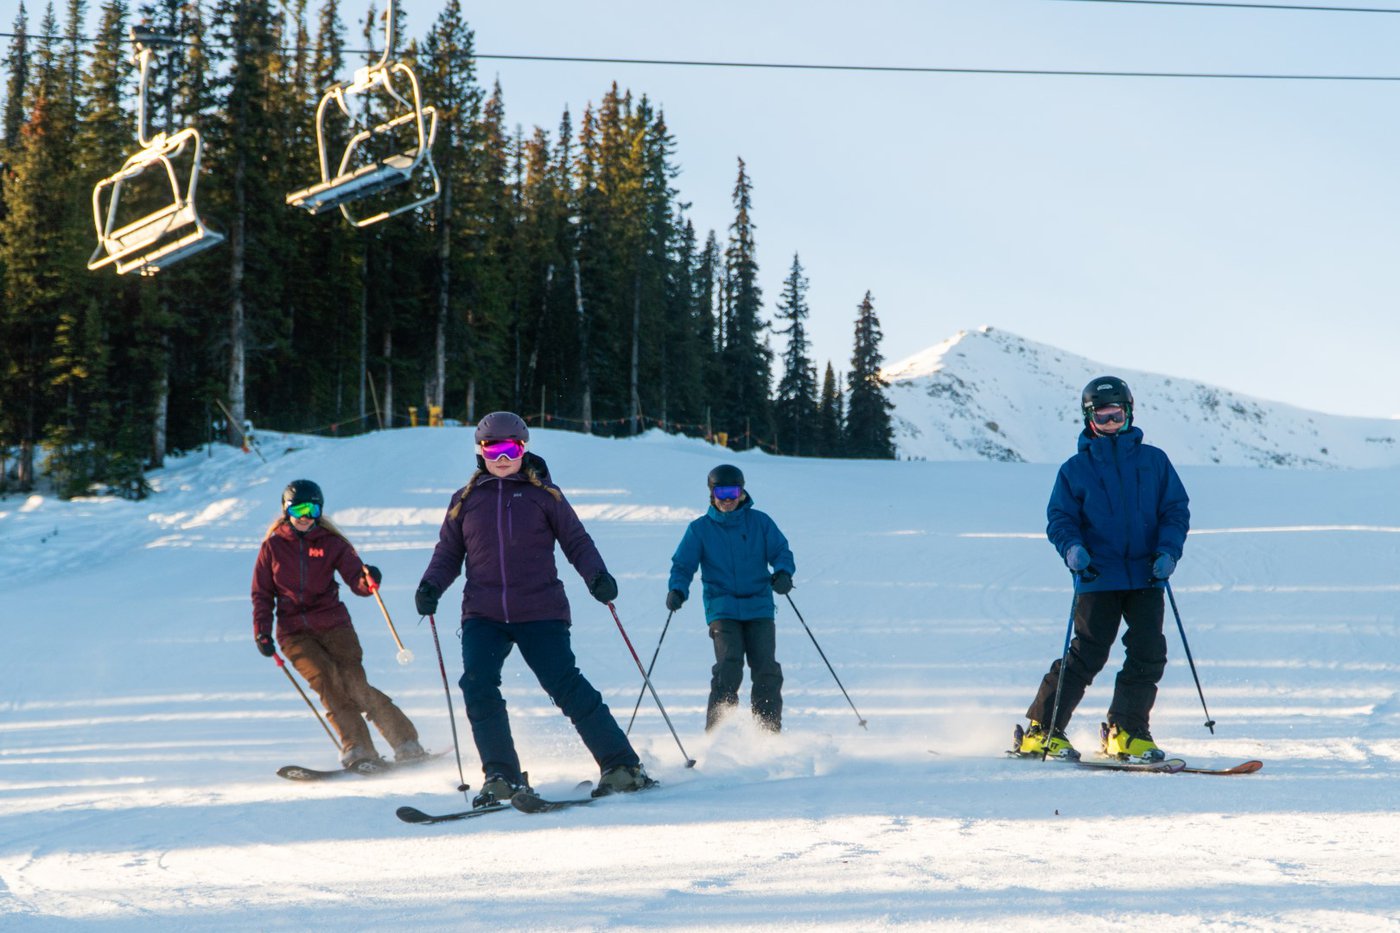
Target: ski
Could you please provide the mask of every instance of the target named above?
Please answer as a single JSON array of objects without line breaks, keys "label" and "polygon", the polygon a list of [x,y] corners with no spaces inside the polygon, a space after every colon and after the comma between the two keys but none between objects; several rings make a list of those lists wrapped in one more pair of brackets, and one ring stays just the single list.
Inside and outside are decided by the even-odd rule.
[{"label": "ski", "polygon": [[510,806],[524,813],[541,813],[594,803],[597,798],[591,797],[556,800],[547,799],[528,791],[519,791],[510,798]]},{"label": "ski", "polygon": [[431,815],[411,806],[401,806],[396,811],[397,817],[404,822],[416,824],[431,824],[469,819],[511,809],[508,805],[501,803],[495,803],[487,806],[459,812],[436,815]]},{"label": "ski", "polygon": [[[659,786],[659,782],[654,781],[637,791],[600,793],[596,790],[588,797],[564,799],[547,799],[532,791],[519,791],[512,796],[509,804],[524,813],[542,813],[590,804],[602,798],[636,793],[642,790],[649,790]],[[581,791],[592,785],[592,782],[582,782],[574,790]]]},{"label": "ski", "polygon": [[1188,766],[1181,769],[1182,773],[1188,773],[1210,775],[1235,775],[1255,773],[1263,768],[1264,764],[1261,760],[1248,760],[1232,767],[1222,768],[1209,768]]},{"label": "ski", "polygon": [[[1181,759],[1169,759],[1153,762],[1141,762],[1125,761],[1109,758],[1063,758],[1049,757],[1044,759],[1048,763],[1064,764],[1100,770],[1119,771],[1136,771],[1152,773],[1176,773],[1186,768],[1186,762]],[[1040,752],[1023,752],[1013,749],[1006,752],[1007,757],[1026,760],[1041,760]]]},{"label": "ski", "polygon": [[448,753],[444,751],[426,755],[408,762],[398,763],[382,759],[364,760],[352,767],[332,770],[320,770],[297,765],[284,766],[276,771],[279,777],[295,781],[312,781],[333,780],[358,776],[374,776],[387,773],[401,768],[418,766],[443,756]]},{"label": "ski", "polygon": [[1126,771],[1137,771],[1153,773],[1179,773],[1185,769],[1186,763],[1183,759],[1173,758],[1154,761],[1127,761],[1106,757],[1096,757],[1092,758],[1081,758],[1075,762],[1078,766],[1103,770]]}]

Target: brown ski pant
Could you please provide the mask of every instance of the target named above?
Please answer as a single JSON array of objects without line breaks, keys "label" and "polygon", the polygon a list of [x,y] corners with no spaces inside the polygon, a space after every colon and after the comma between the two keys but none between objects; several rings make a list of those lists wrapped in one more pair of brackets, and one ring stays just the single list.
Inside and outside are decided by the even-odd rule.
[{"label": "brown ski pant", "polygon": [[327,717],[340,736],[343,755],[354,749],[368,755],[376,755],[374,744],[363,716],[367,716],[393,750],[408,740],[416,740],[418,735],[414,725],[389,697],[369,684],[362,664],[363,652],[353,626],[345,625],[320,633],[301,631],[279,636],[278,640],[285,656],[319,696],[327,712]]}]

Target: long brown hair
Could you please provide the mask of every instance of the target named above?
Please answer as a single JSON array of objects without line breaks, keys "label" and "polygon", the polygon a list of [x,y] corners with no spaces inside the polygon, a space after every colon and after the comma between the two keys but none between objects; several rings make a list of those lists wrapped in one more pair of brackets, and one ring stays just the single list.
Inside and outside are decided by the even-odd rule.
[{"label": "long brown hair", "polygon": [[[529,462],[528,458],[522,463],[521,472],[531,484],[544,490],[554,497],[557,501],[562,501],[562,495],[559,490],[552,485],[547,485],[543,480],[537,468]],[[490,473],[484,467],[478,466],[465,485],[459,492],[458,502],[449,513],[448,517],[456,520],[461,504],[475,487],[479,478]]]}]

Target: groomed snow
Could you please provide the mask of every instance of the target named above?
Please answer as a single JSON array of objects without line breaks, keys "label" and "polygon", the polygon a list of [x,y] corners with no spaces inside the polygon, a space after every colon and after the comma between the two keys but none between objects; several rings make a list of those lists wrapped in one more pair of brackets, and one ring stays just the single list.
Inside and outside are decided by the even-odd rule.
[{"label": "groomed snow", "polygon": [[[727,454],[697,441],[655,434],[624,442],[542,430],[534,438],[622,585],[617,609],[644,664],[658,645],[669,557],[687,521],[703,509],[705,472],[725,459],[743,467],[756,502],[789,534],[798,562],[794,600],[870,728],[864,731],[798,619],[784,602],[777,617],[787,705],[783,735],[760,736],[742,714],[708,737],[701,728],[711,655],[697,598],[674,615],[660,652],[654,682],[695,768],[691,770],[649,698],[632,734],[661,791],[551,815],[500,814],[465,823],[411,827],[393,816],[403,803],[434,813],[464,808],[454,756],[390,777],[301,786],[275,777],[279,765],[332,766],[336,752],[284,676],[252,646],[248,590],[255,550],[288,479],[314,477],[363,557],[384,569],[384,597],[416,662],[403,667],[374,601],[351,601],[371,681],[400,701],[432,748],[452,748],[448,709],[430,632],[411,604],[449,494],[469,474],[470,433],[425,427],[344,440],[263,435],[268,464],[226,447],[185,456],[154,476],[157,492],[147,501],[0,499],[0,899],[0,929],[37,930],[783,930],[1208,928],[1238,930],[1373,930],[1399,926],[1400,654],[1395,607],[1400,585],[1400,470],[1281,470],[1183,465],[1195,526],[1173,584],[1217,732],[1211,736],[1170,615],[1170,656],[1153,733],[1168,751],[1202,764],[1264,758],[1263,772],[1236,778],[1097,773],[999,757],[1047,665],[1063,645],[1070,579],[1042,534],[1054,463],[844,462]],[[510,658],[505,681],[519,748],[536,787],[559,796],[596,772],[584,749],[518,658]],[[566,569],[579,662],[625,725],[641,688],[636,666],[610,616]],[[446,599],[439,623],[468,783],[481,784],[455,682],[461,668],[452,610],[460,585]],[[1117,651],[1069,731],[1080,747],[1091,747],[1120,656]],[[1072,424],[1055,443],[1065,456],[1074,448]]]}]

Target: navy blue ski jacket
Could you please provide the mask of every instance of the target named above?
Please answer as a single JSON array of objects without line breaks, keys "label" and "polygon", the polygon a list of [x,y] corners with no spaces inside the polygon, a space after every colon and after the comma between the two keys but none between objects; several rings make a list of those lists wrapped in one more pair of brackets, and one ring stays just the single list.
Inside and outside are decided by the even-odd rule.
[{"label": "navy blue ski jacket", "polygon": [[771,585],[771,573],[781,570],[795,575],[795,562],[786,538],[767,514],[752,508],[752,498],[746,498],[733,512],[723,513],[712,504],[704,515],[691,522],[674,554],[668,587],[688,595],[690,584],[697,567],[701,570],[702,591],[707,623],[720,619],[743,621],[775,618],[775,607]]},{"label": "navy blue ski jacket", "polygon": [[1165,452],[1143,442],[1143,432],[1131,426],[1112,436],[1097,436],[1086,428],[1078,439],[1079,452],[1060,467],[1047,509],[1047,536],[1063,559],[1071,546],[1078,544],[1087,550],[1099,575],[1093,582],[1078,582],[1079,591],[1116,591],[1163,585],[1151,580],[1151,565],[1155,554],[1164,553],[1179,561],[1189,528],[1189,498]]}]

